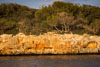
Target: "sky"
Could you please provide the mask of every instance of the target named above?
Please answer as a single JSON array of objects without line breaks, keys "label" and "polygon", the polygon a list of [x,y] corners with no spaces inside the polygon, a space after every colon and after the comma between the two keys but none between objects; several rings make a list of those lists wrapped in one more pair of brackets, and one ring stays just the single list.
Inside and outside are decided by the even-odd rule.
[{"label": "sky", "polygon": [[55,1],[61,1],[68,2],[77,3],[82,5],[83,4],[87,4],[95,6],[99,6],[100,8],[100,0],[0,0],[0,4],[3,3],[15,3],[28,6],[28,7],[33,8],[38,8],[36,9],[43,7],[41,6],[46,6],[51,4]]}]

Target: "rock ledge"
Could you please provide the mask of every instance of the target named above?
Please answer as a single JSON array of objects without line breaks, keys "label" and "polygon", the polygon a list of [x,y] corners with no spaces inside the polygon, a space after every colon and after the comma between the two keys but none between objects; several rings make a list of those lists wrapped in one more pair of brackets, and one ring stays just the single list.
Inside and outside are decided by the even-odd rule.
[{"label": "rock ledge", "polygon": [[51,32],[47,32],[49,33],[46,33],[42,35],[37,36],[35,35],[25,35],[22,33],[20,33],[14,36],[6,34],[0,35],[0,55],[14,55],[29,54],[73,54],[88,53],[100,53],[100,36],[92,36],[88,35],[84,34],[86,35],[69,34],[65,34],[61,35],[62,34],[56,34]]}]

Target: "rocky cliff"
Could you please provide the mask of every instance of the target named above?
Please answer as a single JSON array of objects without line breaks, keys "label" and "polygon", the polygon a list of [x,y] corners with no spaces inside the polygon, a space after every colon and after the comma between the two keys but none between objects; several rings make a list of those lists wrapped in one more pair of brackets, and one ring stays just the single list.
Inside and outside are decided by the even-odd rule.
[{"label": "rocky cliff", "polygon": [[37,36],[35,35],[24,35],[23,33],[19,33],[19,34],[12,36],[14,35],[10,35],[6,34],[0,35],[0,55],[11,55],[26,54],[72,54],[87,53],[100,53],[100,36],[92,36],[88,35],[84,34],[86,35],[69,34],[57,34],[50,32],[48,33],[46,33],[42,35]]}]

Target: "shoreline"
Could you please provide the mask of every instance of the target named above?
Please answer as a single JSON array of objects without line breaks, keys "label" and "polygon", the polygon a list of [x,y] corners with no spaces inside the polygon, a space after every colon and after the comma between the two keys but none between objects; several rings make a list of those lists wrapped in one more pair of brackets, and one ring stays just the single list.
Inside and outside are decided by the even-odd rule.
[{"label": "shoreline", "polygon": [[0,55],[10,55],[8,56],[13,55],[73,55],[88,54],[100,54],[100,36],[95,36],[85,35],[69,34],[58,34],[51,32],[47,32],[49,33],[46,33],[42,35],[37,36],[35,35],[26,35],[22,33],[20,33],[16,35],[13,36],[11,35],[6,34],[0,35]]},{"label": "shoreline", "polygon": [[78,54],[24,54],[12,55],[0,55],[0,57],[5,56],[75,56],[88,55],[100,55],[100,53],[82,53]]}]

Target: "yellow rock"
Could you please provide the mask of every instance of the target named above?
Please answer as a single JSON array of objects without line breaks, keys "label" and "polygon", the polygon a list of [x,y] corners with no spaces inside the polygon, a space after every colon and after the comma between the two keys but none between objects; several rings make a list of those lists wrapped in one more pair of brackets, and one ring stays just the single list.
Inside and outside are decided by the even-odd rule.
[{"label": "yellow rock", "polygon": [[43,54],[43,50],[42,49],[40,50],[36,50],[36,53],[39,54]]},{"label": "yellow rock", "polygon": [[0,36],[0,45],[2,41],[1,37]]},{"label": "yellow rock", "polygon": [[37,53],[36,52],[36,50],[34,49],[26,49],[24,50],[25,54]]},{"label": "yellow rock", "polygon": [[97,43],[95,42],[89,42],[87,48],[97,48]]},{"label": "yellow rock", "polygon": [[66,48],[71,48],[70,44],[72,43],[70,41],[66,41],[65,43],[66,47],[65,45]]},{"label": "yellow rock", "polygon": [[2,35],[1,36],[2,42],[7,42],[11,37],[12,39],[12,35],[4,34]]},{"label": "yellow rock", "polygon": [[38,50],[43,49],[44,49],[45,45],[45,43],[41,41],[40,40],[39,44],[36,45],[36,49],[40,49]]},{"label": "yellow rock", "polygon": [[[55,54],[59,54],[74,53],[79,53],[77,52],[84,53],[91,52],[91,53],[95,51],[95,52],[99,51],[97,50],[100,49],[99,45],[100,39],[100,37],[99,36],[89,37],[91,36],[86,37],[88,36],[85,37],[81,35],[67,34],[64,35],[60,34],[49,33],[37,36],[33,35],[26,35],[22,33],[20,33],[15,36],[10,35],[6,34],[0,35],[0,54],[9,54],[7,55],[16,54],[14,55],[19,54],[46,54],[50,53]],[[97,41],[98,43],[98,44],[96,43]],[[93,41],[95,42],[90,42]],[[93,49],[94,51],[91,50]]]}]

